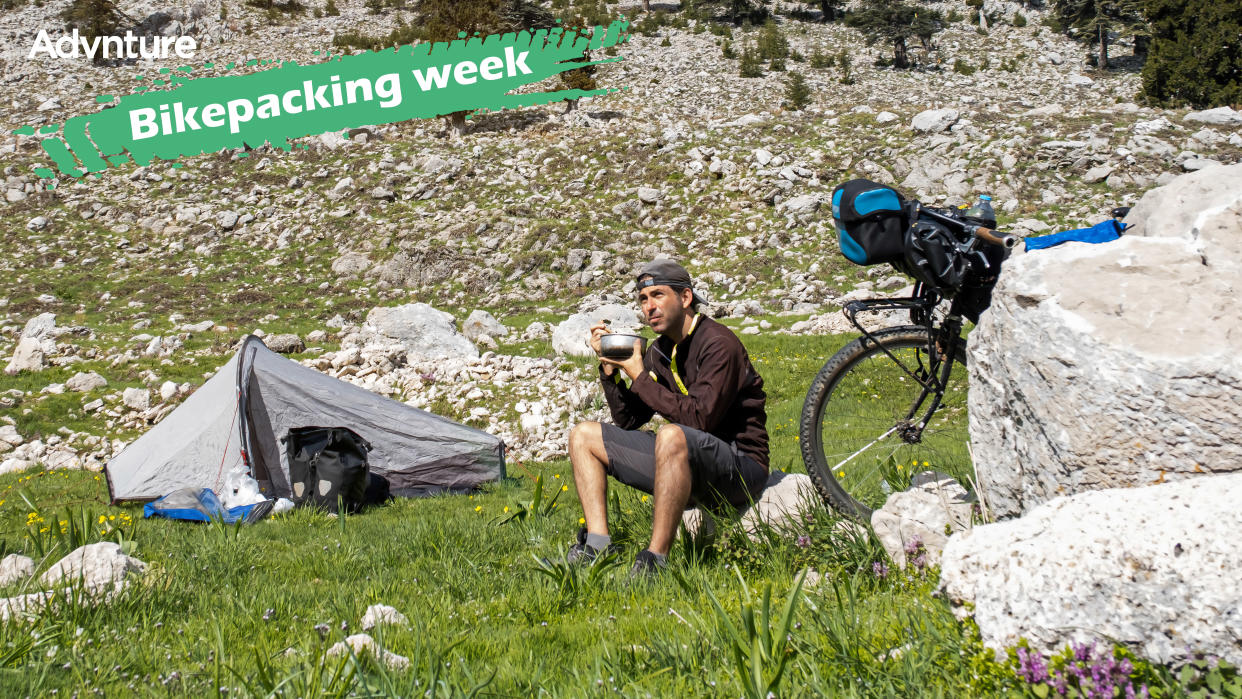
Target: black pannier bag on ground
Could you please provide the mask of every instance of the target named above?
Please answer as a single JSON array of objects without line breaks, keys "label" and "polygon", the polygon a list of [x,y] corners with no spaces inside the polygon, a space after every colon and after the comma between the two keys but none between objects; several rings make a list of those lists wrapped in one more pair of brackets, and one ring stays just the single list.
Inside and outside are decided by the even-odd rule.
[{"label": "black pannier bag on ground", "polygon": [[899,262],[904,258],[905,234],[908,223],[908,214],[905,208],[905,198],[893,188],[864,179],[853,179],[833,189],[832,208],[834,223],[838,231],[840,249],[846,258],[857,264],[868,265]]},{"label": "black pannier bag on ground", "polygon": [[368,499],[369,472],[368,456],[371,446],[355,432],[345,427],[304,427],[291,429],[285,439],[294,501],[296,505],[311,505],[330,512],[338,512],[338,502],[348,512],[357,512]]}]

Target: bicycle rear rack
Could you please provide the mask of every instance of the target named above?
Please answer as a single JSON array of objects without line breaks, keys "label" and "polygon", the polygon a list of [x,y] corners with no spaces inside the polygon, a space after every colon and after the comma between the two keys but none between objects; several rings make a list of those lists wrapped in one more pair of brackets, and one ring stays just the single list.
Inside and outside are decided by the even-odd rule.
[{"label": "bicycle rear rack", "polygon": [[911,297],[904,297],[864,299],[849,302],[844,305],[842,311],[853,326],[861,332],[865,341],[881,348],[886,355],[908,375],[926,390],[937,393],[941,393],[942,387],[938,386],[935,374],[936,357],[930,355],[926,379],[920,377],[880,343],[873,333],[859,322],[857,316],[863,312],[906,311],[910,312],[911,322],[924,328],[930,338],[934,338],[933,311],[942,299],[938,292],[925,286],[922,282],[917,282]]}]

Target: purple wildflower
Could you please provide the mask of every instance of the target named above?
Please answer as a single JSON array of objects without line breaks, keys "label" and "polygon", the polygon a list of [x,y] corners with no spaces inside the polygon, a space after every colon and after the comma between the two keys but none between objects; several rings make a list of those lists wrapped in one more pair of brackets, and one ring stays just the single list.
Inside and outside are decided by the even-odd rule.
[{"label": "purple wildflower", "polygon": [[904,544],[904,552],[909,556],[915,556],[923,547],[921,540],[921,538],[916,535]]},{"label": "purple wildflower", "polygon": [[1049,677],[1046,664],[1041,654],[1030,651],[1024,647],[1019,647],[1017,652],[1019,664],[1018,674],[1030,684],[1045,682]]},{"label": "purple wildflower", "polygon": [[1054,676],[1053,686],[1058,695],[1064,696],[1067,692],[1068,687],[1065,675],[1058,671]]},{"label": "purple wildflower", "polygon": [[1088,661],[1093,654],[1095,648],[1095,644],[1093,641],[1091,644],[1075,645],[1074,649],[1074,659],[1078,661]]},{"label": "purple wildflower", "polygon": [[887,576],[889,569],[887,565],[880,561],[873,561],[872,568],[873,574],[878,578],[883,579]]},{"label": "purple wildflower", "polygon": [[810,540],[809,536],[801,535],[797,537],[796,545],[801,548],[805,548],[810,545],[811,540]]}]

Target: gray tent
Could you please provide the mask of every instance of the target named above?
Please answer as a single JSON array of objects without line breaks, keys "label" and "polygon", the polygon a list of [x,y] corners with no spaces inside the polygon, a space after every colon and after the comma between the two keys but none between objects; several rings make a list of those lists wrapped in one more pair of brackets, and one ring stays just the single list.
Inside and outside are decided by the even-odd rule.
[{"label": "gray tent", "polygon": [[296,427],[349,427],[371,444],[370,471],[386,479],[393,495],[412,496],[445,490],[469,489],[504,477],[503,442],[495,436],[412,407],[323,374],[273,353],[255,336],[247,336],[235,356],[173,412],[111,460],[104,468],[112,501],[151,500],[184,487],[208,487],[219,493],[230,470],[244,463],[268,497],[290,497],[289,464],[281,439]]}]

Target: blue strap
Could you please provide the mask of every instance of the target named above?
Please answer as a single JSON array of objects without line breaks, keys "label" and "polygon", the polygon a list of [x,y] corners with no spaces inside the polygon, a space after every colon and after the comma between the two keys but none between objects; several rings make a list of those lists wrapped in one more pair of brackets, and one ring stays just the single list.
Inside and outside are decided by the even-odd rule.
[{"label": "blue strap", "polygon": [[1121,237],[1122,228],[1120,223],[1113,219],[1110,219],[1087,228],[1071,230],[1038,237],[1025,238],[1025,249],[1029,251],[1049,248],[1067,242],[1081,242],[1096,244],[1114,241]]}]

